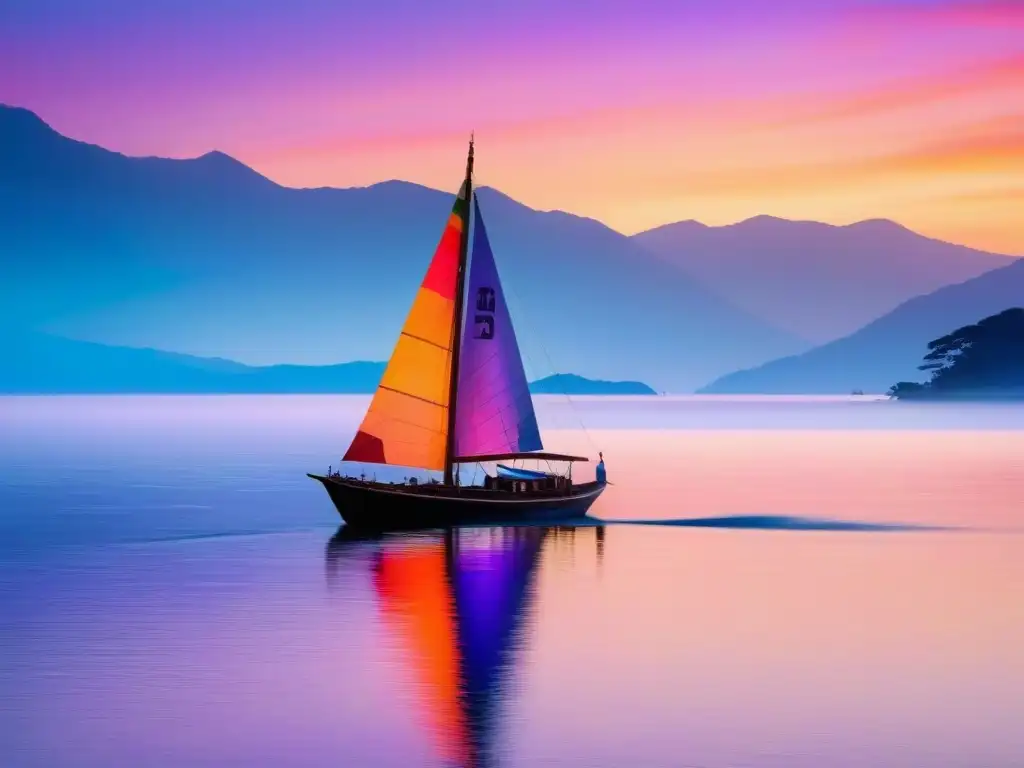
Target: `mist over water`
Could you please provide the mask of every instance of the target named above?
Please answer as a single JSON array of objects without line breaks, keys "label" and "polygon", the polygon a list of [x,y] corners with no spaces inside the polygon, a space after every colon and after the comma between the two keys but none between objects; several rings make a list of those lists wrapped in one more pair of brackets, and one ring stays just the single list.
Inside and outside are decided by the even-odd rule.
[{"label": "mist over water", "polygon": [[[613,484],[592,508],[594,523],[582,527],[480,529],[364,539],[347,534],[322,489],[303,475],[337,463],[368,401],[361,397],[65,397],[0,398],[0,763],[15,766],[439,766],[445,765],[740,766],[1018,766],[1024,758],[1019,712],[1024,711],[1024,409],[997,405],[914,405],[861,398],[580,398],[535,398],[547,449],[605,455]],[[594,468],[580,464],[573,475],[588,480]]]}]

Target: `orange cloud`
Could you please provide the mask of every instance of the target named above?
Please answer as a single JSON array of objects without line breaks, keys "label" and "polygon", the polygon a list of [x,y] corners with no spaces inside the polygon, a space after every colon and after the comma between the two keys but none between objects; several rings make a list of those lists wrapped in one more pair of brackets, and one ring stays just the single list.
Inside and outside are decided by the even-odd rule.
[{"label": "orange cloud", "polygon": [[871,178],[903,174],[926,174],[934,176],[964,173],[1002,173],[1024,164],[1024,115],[988,121],[945,141],[897,152],[825,163],[779,165],[685,176],[685,181],[675,177],[662,179],[660,186],[678,187],[682,183],[695,194],[732,195],[765,195],[811,188],[845,185]]},{"label": "orange cloud", "polygon": [[1018,202],[1024,205],[1024,187],[1012,187],[1010,188],[997,188],[971,191],[945,196],[945,199],[954,202],[965,202],[986,204],[991,203],[1003,203]]}]

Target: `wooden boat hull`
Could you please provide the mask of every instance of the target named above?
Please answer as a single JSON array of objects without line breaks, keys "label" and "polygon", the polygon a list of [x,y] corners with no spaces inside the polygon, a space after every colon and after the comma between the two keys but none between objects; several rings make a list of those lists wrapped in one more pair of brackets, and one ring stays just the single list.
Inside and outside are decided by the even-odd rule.
[{"label": "wooden boat hull", "polygon": [[374,530],[419,529],[479,524],[501,524],[525,522],[553,522],[585,516],[590,506],[604,490],[605,484],[594,482],[573,486],[569,492],[516,493],[483,489],[478,487],[456,487],[436,485],[403,486],[308,474],[324,486],[342,519],[350,526]]}]

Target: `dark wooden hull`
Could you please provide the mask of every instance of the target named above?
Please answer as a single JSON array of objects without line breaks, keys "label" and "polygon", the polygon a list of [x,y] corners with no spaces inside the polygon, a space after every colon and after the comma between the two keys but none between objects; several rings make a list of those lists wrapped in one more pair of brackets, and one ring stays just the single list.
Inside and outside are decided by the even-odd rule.
[{"label": "dark wooden hull", "polygon": [[556,522],[585,516],[589,508],[604,489],[605,484],[594,482],[573,486],[569,492],[544,491],[533,493],[516,493],[483,489],[478,487],[457,487],[438,485],[407,486],[369,482],[352,479],[308,474],[324,486],[342,519],[350,526],[372,530],[418,529],[480,524],[513,524],[523,522]]}]

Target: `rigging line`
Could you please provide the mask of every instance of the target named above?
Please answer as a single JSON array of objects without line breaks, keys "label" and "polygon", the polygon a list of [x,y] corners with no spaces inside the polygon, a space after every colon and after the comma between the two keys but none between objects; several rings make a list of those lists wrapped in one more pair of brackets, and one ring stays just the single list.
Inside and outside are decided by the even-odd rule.
[{"label": "rigging line", "polygon": [[[530,395],[528,382],[526,388],[522,391],[514,392],[512,387],[507,385],[503,385],[499,388],[490,391],[483,400],[474,402],[474,405],[477,410],[483,410],[494,401],[506,393],[511,392],[515,395],[514,402],[517,403]],[[489,357],[483,362],[486,362],[497,357],[496,353]],[[475,370],[472,375],[482,370],[483,366]]]},{"label": "rigging line", "polygon": [[446,428],[444,424],[436,428],[398,417],[375,411],[376,416],[385,422],[396,423],[410,426],[423,431],[433,434],[444,435]]},{"label": "rigging line", "polygon": [[[587,441],[593,450],[598,451],[600,450],[587,428],[572,399],[562,386],[562,393],[566,398],[575,417]],[[513,285],[502,280],[502,285],[507,296],[510,291],[517,306],[522,310],[524,305]],[[557,374],[550,356],[539,334],[536,334],[537,341],[547,361],[552,374]],[[522,347],[519,353],[526,356],[532,366],[534,366],[532,358]],[[528,313],[521,311],[516,313],[521,320],[526,320]],[[477,173],[477,190],[482,186],[479,182],[481,174]],[[527,394],[529,394],[529,384],[527,380]],[[494,266],[497,272],[497,265]]]},{"label": "rigging line", "polygon": [[378,384],[378,388],[395,394],[405,396],[427,404],[433,406],[447,410],[448,406],[447,404],[436,401],[382,384]]},{"label": "rigging line", "polygon": [[445,352],[447,357],[450,357],[450,350],[449,348],[428,339],[408,332],[404,330],[399,334],[409,338],[432,346]]},{"label": "rigging line", "polygon": [[[497,414],[506,443],[511,443],[510,434],[510,427],[506,425],[506,421],[503,417],[504,411],[498,411]],[[518,428],[518,421],[514,426]]]},{"label": "rigging line", "polygon": [[[586,439],[594,450],[600,450],[598,446],[588,430],[571,397],[562,385],[560,388],[568,403]],[[553,375],[557,375],[554,365],[540,336],[535,334],[537,341]],[[522,310],[523,303],[514,287],[508,283],[503,283],[506,293],[511,293],[517,306]],[[532,358],[524,347],[521,351],[528,359],[533,367],[534,364]],[[519,318],[524,319],[528,317],[528,313],[520,311],[516,313]],[[530,331],[534,330],[531,325]]]},{"label": "rigging line", "polygon": [[496,419],[501,419],[503,411],[495,411],[484,419],[475,423],[476,428],[481,428],[486,426]]},{"label": "rigging line", "polygon": [[[502,385],[499,387],[489,387],[482,396],[486,399],[480,399],[476,400],[476,406],[480,408],[485,407],[495,400],[506,394],[512,394],[517,402],[522,394],[516,391],[518,389],[508,385]],[[486,382],[489,384],[492,382]]]},{"label": "rigging line", "polygon": [[478,377],[478,374],[484,372],[490,362],[499,356],[498,352],[496,351],[490,353],[487,357],[479,361],[478,365],[467,373],[467,383]]},{"label": "rigging line", "polygon": [[[396,417],[391,417],[383,416],[381,419],[389,423],[395,423],[409,426],[428,433],[432,435],[445,435],[444,427],[436,428],[430,427],[407,420]],[[412,445],[412,441],[405,441],[411,443]]]},{"label": "rigging line", "polygon": [[493,402],[503,395],[510,391],[510,387],[503,387],[492,392],[484,399],[476,401],[474,404],[477,410],[483,410]]}]

